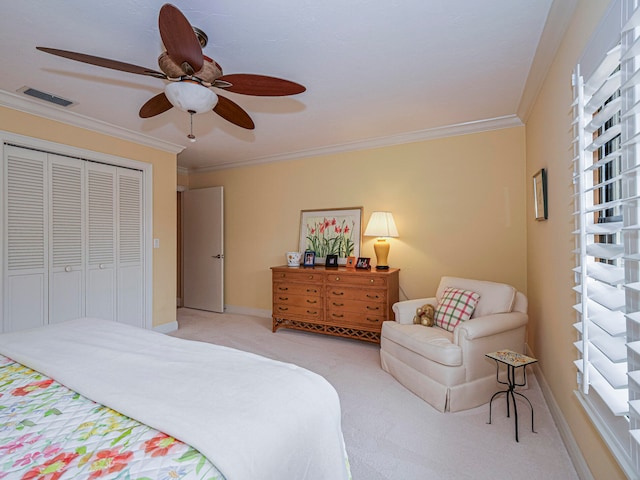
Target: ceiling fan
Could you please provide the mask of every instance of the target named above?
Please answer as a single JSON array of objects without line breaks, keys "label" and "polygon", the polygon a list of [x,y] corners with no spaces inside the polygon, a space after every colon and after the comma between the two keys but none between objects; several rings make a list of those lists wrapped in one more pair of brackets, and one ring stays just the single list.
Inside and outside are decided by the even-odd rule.
[{"label": "ceiling fan", "polygon": [[[169,81],[163,92],[151,98],[141,108],[138,115],[142,118],[153,117],[174,107],[187,112],[191,115],[213,111],[229,122],[246,129],[254,129],[255,125],[248,113],[233,101],[212,91],[211,86],[225,91],[254,96],[285,96],[299,94],[306,90],[304,86],[291,81],[269,76],[250,74],[236,74],[224,75],[219,64],[203,54],[202,49],[208,42],[206,34],[199,29],[191,26],[180,10],[171,4],[166,4],[161,7],[159,14],[159,32],[166,51],[157,58],[160,71],[118,61],[75,52],[44,47],[35,47],[40,51],[77,61],[125,72],[155,77]],[[195,141],[191,122],[191,131],[188,137],[191,141]]]}]

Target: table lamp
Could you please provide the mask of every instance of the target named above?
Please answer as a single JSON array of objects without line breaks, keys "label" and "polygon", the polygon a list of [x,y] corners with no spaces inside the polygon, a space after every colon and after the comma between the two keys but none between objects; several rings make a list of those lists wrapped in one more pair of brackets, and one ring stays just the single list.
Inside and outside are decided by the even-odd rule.
[{"label": "table lamp", "polygon": [[389,269],[387,261],[390,245],[386,240],[386,237],[398,237],[398,232],[391,212],[373,212],[370,218],[364,233],[365,236],[374,236],[379,238],[374,245],[374,249],[377,261],[376,269],[381,270]]}]

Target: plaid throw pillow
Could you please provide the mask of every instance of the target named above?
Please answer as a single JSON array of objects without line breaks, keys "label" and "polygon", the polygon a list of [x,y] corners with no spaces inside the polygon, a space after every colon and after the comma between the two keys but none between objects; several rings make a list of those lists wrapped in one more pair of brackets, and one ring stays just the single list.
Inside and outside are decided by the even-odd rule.
[{"label": "plaid throw pillow", "polygon": [[478,293],[451,287],[444,288],[443,296],[435,311],[435,325],[449,331],[453,331],[457,325],[461,322],[467,321],[471,316],[480,297]]}]

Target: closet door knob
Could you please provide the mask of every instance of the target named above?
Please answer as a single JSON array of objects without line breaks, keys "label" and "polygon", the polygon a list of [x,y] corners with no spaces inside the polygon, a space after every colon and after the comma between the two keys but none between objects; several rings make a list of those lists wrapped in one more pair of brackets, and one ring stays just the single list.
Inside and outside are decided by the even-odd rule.
[{"label": "closet door knob", "polygon": [[71,266],[66,266],[64,270],[66,271],[64,272],[71,272],[72,268]]}]

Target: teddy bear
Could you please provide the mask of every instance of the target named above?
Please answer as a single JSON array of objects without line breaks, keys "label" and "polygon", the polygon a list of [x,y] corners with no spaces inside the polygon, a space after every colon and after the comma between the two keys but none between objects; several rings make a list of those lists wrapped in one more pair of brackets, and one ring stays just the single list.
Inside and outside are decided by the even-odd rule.
[{"label": "teddy bear", "polygon": [[434,325],[434,320],[435,310],[434,306],[430,304],[426,304],[416,310],[416,315],[414,316],[413,323],[415,324],[419,324],[430,327]]}]

